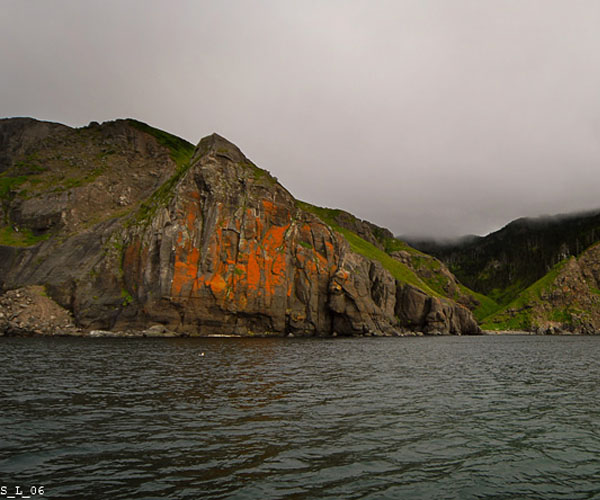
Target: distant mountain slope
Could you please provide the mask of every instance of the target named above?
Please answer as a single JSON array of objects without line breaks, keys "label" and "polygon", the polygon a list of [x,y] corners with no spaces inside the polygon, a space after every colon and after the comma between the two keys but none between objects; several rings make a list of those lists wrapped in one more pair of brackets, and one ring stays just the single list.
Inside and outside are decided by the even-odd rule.
[{"label": "distant mountain slope", "polygon": [[569,257],[556,264],[552,270],[523,291],[504,308],[484,320],[484,328],[494,330],[528,330],[543,333],[558,333],[564,331],[572,331],[580,333],[595,333],[600,331],[600,244],[595,244],[577,257]]},{"label": "distant mountain slope", "polygon": [[331,221],[329,212],[298,202],[270,173],[254,165],[236,146],[216,134],[203,138],[196,147],[175,136],[133,120],[119,120],[76,129],[29,119],[0,119],[0,139],[4,148],[0,178],[0,287],[2,291],[40,284],[49,296],[72,313],[77,325],[87,329],[143,329],[154,323],[186,336],[231,333],[242,335],[398,335],[410,330],[434,334],[476,333],[480,331],[469,309],[455,300],[475,308],[478,303],[441,264],[395,240],[389,231],[340,211]]},{"label": "distant mountain slope", "polygon": [[548,273],[555,265],[570,256],[577,256],[591,245],[600,240],[600,210],[590,212],[535,218],[524,218],[513,221],[502,229],[482,238],[469,238],[464,241],[437,244],[431,241],[409,241],[416,247],[427,251],[444,261],[461,282],[480,293],[485,294],[499,303],[506,304],[516,298],[521,292]]}]

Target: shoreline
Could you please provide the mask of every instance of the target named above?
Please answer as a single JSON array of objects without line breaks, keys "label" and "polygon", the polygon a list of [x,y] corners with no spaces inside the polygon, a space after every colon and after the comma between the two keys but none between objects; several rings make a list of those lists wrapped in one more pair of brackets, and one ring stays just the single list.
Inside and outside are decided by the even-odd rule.
[{"label": "shoreline", "polygon": [[520,330],[482,330],[482,334],[487,336],[510,335],[516,335],[537,336],[547,336],[544,334],[539,334],[535,332]]},{"label": "shoreline", "polygon": [[39,337],[47,338],[51,337],[72,338],[145,338],[149,339],[156,338],[202,338],[206,339],[225,338],[254,339],[277,338],[282,339],[317,338],[321,339],[378,338],[410,338],[453,337],[536,336],[542,337],[553,336],[596,336],[592,334],[578,332],[542,333],[520,330],[482,330],[481,334],[467,335],[439,334],[426,334],[422,332],[405,332],[401,335],[390,336],[366,335],[343,336],[339,335],[312,335],[308,336],[288,334],[266,334],[244,335],[229,333],[219,334],[215,333],[203,335],[170,331],[165,328],[158,328],[154,327],[146,330],[129,330],[123,331],[93,330],[87,331],[79,329],[66,329],[60,332],[19,331],[10,333],[0,332],[0,337],[25,338]]}]

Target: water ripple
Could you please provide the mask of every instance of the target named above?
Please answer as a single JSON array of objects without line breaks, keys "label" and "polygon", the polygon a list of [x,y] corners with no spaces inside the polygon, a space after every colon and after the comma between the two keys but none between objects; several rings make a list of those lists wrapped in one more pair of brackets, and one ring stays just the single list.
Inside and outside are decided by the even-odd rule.
[{"label": "water ripple", "polygon": [[572,337],[478,337],[458,338],[294,340],[286,339],[2,339],[0,463],[2,485],[45,485],[46,498],[75,499],[92,497],[117,499],[282,498],[590,499],[600,497],[600,408],[597,404],[600,394],[600,338]]}]

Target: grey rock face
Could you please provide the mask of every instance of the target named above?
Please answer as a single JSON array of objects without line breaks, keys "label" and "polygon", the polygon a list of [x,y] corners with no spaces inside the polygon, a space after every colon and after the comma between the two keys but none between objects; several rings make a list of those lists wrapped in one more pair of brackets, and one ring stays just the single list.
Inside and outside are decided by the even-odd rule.
[{"label": "grey rock face", "polygon": [[34,151],[37,145],[53,133],[70,130],[69,128],[63,125],[55,123],[38,121],[30,118],[13,118],[9,119],[0,119],[0,174],[8,169],[12,164],[14,159],[30,151]]},{"label": "grey rock face", "polygon": [[398,283],[397,294],[396,314],[409,328],[429,334],[479,334],[481,331],[469,310],[465,307],[447,300],[429,296],[420,290],[410,285]]}]

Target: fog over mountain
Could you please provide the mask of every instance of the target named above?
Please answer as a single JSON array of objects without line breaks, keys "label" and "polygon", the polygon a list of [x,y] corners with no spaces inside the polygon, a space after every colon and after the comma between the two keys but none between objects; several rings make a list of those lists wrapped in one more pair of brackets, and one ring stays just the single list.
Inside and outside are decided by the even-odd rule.
[{"label": "fog over mountain", "polygon": [[131,116],[195,142],[214,131],[233,141],[259,165],[271,171],[297,197],[316,204],[342,208],[401,234],[449,237],[470,233],[485,234],[518,217],[592,209],[600,206],[598,195],[600,156],[600,3],[595,1],[355,1],[164,1],[142,0],[90,2],[56,0],[52,2],[2,1],[0,60],[0,115],[31,116],[74,126]]}]

